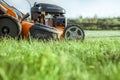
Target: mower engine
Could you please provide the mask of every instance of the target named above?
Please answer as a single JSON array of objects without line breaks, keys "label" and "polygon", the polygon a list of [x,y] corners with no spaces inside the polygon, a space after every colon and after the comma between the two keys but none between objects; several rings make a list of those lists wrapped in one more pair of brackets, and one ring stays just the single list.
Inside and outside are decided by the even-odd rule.
[{"label": "mower engine", "polygon": [[65,14],[65,10],[62,8],[56,5],[51,4],[41,3],[37,4],[35,3],[33,7],[31,9],[31,19],[35,22],[33,23],[38,23],[43,24],[48,26],[52,26],[56,27],[59,26],[64,26],[65,28],[66,24],[66,19],[64,15]]}]

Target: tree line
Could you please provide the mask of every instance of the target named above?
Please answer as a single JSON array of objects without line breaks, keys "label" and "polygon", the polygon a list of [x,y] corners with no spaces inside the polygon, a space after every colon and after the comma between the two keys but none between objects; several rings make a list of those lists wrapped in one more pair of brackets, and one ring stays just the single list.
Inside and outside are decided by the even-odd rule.
[{"label": "tree line", "polygon": [[76,24],[80,25],[85,29],[89,29],[96,30],[97,28],[97,30],[101,29],[103,30],[106,29],[104,30],[109,29],[115,29],[115,30],[119,29],[120,31],[120,17],[106,18],[99,18],[96,16],[95,16],[92,18],[88,17],[84,18],[81,16],[75,19],[70,19],[69,17],[68,22],[70,24]]}]

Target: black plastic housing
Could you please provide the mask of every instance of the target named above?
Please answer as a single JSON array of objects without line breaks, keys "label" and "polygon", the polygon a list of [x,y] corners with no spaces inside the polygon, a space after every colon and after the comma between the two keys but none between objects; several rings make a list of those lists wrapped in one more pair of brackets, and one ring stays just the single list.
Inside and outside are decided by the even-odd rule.
[{"label": "black plastic housing", "polygon": [[56,5],[43,3],[38,3],[40,4],[36,4],[31,8],[31,12],[38,13],[39,13],[43,11],[47,12],[45,13],[58,14],[65,14],[65,10],[63,8]]},{"label": "black plastic housing", "polygon": [[36,39],[41,40],[45,40],[56,39],[54,40],[59,39],[59,35],[58,37],[59,34],[57,30],[55,28],[43,25],[39,24],[37,24],[33,25],[30,29],[30,37]]}]

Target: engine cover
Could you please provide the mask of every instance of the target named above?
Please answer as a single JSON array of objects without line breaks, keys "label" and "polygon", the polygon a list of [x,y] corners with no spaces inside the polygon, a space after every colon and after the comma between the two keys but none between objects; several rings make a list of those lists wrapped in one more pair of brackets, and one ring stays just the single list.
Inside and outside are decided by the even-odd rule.
[{"label": "engine cover", "polygon": [[65,10],[63,8],[56,5],[43,3],[37,3],[39,4],[35,4],[31,9],[31,12],[38,13],[43,12],[41,11],[45,11],[47,13],[60,14],[65,14]]}]

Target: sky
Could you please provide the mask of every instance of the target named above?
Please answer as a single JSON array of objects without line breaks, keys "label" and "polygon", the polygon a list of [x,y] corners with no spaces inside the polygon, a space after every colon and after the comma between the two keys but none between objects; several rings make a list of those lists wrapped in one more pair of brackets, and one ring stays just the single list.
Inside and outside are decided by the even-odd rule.
[{"label": "sky", "polygon": [[[116,17],[120,16],[120,0],[28,0],[31,2],[32,5],[35,1],[39,3],[47,3],[54,4],[58,5],[62,7],[66,10],[66,17],[71,18],[76,18],[80,16],[87,17],[94,17],[96,15],[99,17]],[[27,0],[4,0],[7,1],[18,7],[19,9],[25,13],[29,12],[30,11],[30,7],[26,1]]]}]

